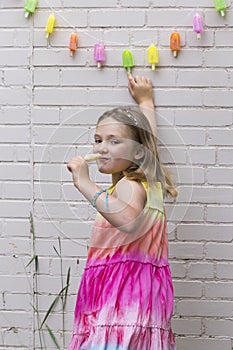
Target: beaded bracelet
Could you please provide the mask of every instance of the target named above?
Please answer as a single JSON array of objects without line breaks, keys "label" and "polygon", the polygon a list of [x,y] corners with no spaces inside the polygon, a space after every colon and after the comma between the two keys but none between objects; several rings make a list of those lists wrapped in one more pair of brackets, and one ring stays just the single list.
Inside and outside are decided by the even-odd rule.
[{"label": "beaded bracelet", "polygon": [[98,198],[102,193],[106,192],[105,201],[105,207],[107,210],[108,206],[108,189],[100,189],[102,190],[97,191],[93,197],[92,197],[91,201],[91,205],[94,207],[96,207],[96,202]]}]

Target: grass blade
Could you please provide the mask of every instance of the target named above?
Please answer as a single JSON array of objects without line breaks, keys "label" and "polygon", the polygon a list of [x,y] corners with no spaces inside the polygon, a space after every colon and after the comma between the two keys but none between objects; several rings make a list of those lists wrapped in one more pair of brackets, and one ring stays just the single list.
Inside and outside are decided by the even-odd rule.
[{"label": "grass blade", "polygon": [[55,246],[53,244],[53,248],[58,256],[60,257],[60,255]]},{"label": "grass blade", "polygon": [[53,302],[52,303],[47,311],[45,316],[40,326],[40,330],[41,329],[43,325],[49,316],[52,311],[56,305],[60,297],[60,295],[57,295]]},{"label": "grass blade", "polygon": [[67,299],[68,290],[70,281],[70,273],[71,269],[69,266],[67,273],[66,281],[66,285],[64,299],[63,305],[63,309],[64,311],[65,307]]},{"label": "grass blade", "polygon": [[48,331],[50,336],[57,348],[58,349],[60,349],[60,347],[54,334],[50,328],[46,323],[45,325]]}]

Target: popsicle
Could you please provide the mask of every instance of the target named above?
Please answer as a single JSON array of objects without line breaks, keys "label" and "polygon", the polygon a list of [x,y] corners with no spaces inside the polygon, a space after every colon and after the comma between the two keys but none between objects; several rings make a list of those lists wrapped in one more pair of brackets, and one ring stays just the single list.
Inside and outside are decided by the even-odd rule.
[{"label": "popsicle", "polygon": [[173,32],[170,37],[170,48],[173,52],[173,56],[176,57],[177,57],[177,53],[180,49],[180,34],[176,32]]},{"label": "popsicle", "polygon": [[49,16],[45,30],[46,32],[46,37],[48,40],[49,35],[53,32],[55,22],[55,18],[56,19],[54,14],[53,13]]},{"label": "popsicle", "polygon": [[217,11],[220,11],[221,15],[221,16],[225,16],[225,14],[224,10],[225,10],[227,6],[225,0],[214,0],[214,5]]},{"label": "popsicle", "polygon": [[152,65],[152,70],[154,71],[156,67],[156,63],[157,65],[159,61],[158,52],[157,48],[153,45],[150,45],[147,51],[147,55],[148,63]]},{"label": "popsicle", "polygon": [[78,44],[78,38],[76,33],[72,33],[70,37],[69,49],[70,51],[70,56],[74,56],[73,55],[77,48]]},{"label": "popsicle", "polygon": [[102,63],[105,61],[106,57],[104,46],[102,43],[96,43],[94,46],[94,59],[97,63],[97,67],[100,68],[101,68]]},{"label": "popsicle", "polygon": [[93,154],[88,154],[83,158],[88,162],[94,161],[96,160],[102,157],[103,156],[99,153],[95,153]]},{"label": "popsicle", "polygon": [[196,34],[197,32],[197,39],[200,40],[201,38],[201,34],[204,30],[203,23],[203,19],[201,15],[197,13],[196,13],[193,19],[193,30]]},{"label": "popsicle", "polygon": [[38,0],[26,0],[25,5],[24,3],[25,14],[26,19],[30,14],[34,13],[38,3]]},{"label": "popsicle", "polygon": [[134,67],[134,62],[132,54],[130,50],[124,50],[122,54],[122,59],[123,67],[129,72],[131,72],[133,67]]}]

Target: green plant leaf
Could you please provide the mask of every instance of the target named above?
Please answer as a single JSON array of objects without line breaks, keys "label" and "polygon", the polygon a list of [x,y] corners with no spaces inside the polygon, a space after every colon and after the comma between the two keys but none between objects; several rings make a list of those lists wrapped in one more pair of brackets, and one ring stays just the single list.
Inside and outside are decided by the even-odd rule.
[{"label": "green plant leaf", "polygon": [[50,314],[53,310],[57,303],[63,292],[67,287],[66,285],[63,289],[62,287],[62,290],[59,292],[54,300],[47,311],[45,316],[41,324],[40,329],[41,329],[44,324],[46,320],[49,316]]},{"label": "green plant leaf", "polygon": [[40,326],[40,330],[41,329],[47,319],[57,303],[60,297],[60,295],[57,295],[53,302],[52,303],[47,311],[45,316]]},{"label": "green plant leaf", "polygon": [[68,290],[70,281],[70,273],[71,269],[69,266],[67,273],[66,281],[66,285],[64,299],[63,305],[63,309],[64,311],[65,307],[67,299]]},{"label": "green plant leaf", "polygon": [[57,349],[61,349],[54,334],[50,328],[46,323],[45,325],[48,331],[50,336],[57,348]]},{"label": "green plant leaf", "polygon": [[36,255],[34,255],[30,260],[26,266],[26,269],[31,263],[32,265],[32,263],[35,259],[35,269],[37,273],[38,265],[38,256]]},{"label": "green plant leaf", "polygon": [[53,246],[53,248],[58,256],[60,257],[60,255],[55,246]]},{"label": "green plant leaf", "polygon": [[30,230],[33,240],[35,239],[35,235],[34,224],[32,212],[30,212]]}]

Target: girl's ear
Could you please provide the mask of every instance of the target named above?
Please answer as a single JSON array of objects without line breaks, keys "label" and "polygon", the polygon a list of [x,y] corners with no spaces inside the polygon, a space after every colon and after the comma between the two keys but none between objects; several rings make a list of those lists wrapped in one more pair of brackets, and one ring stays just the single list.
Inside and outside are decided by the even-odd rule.
[{"label": "girl's ear", "polygon": [[145,153],[143,145],[139,145],[141,146],[138,146],[135,154],[134,157],[135,160],[140,160],[144,157]]}]

